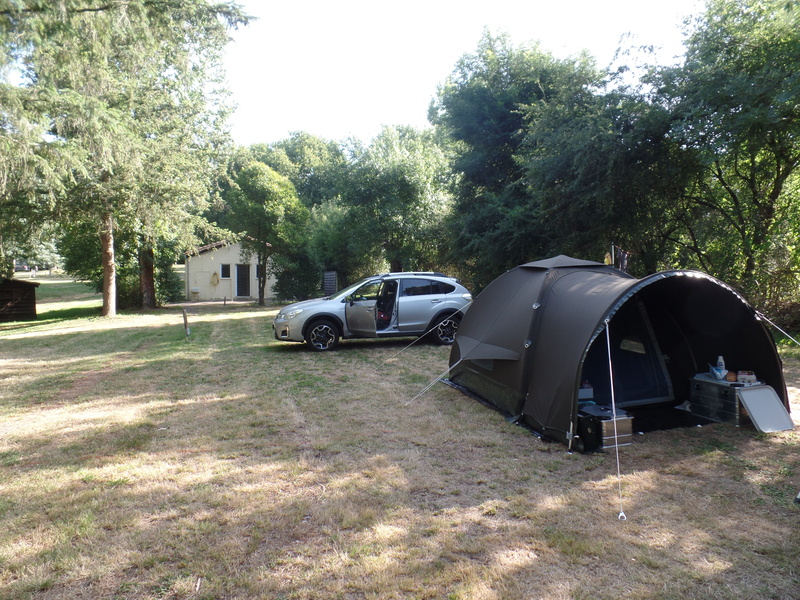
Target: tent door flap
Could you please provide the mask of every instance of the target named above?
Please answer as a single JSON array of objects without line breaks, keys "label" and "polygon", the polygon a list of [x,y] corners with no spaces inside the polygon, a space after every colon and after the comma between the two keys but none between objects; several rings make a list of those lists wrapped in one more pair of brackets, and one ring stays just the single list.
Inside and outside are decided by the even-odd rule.
[{"label": "tent door flap", "polygon": [[741,403],[747,411],[750,419],[758,431],[763,433],[792,430],[794,428],[794,424],[788,412],[775,391],[771,386],[764,385],[737,389],[736,393]]}]

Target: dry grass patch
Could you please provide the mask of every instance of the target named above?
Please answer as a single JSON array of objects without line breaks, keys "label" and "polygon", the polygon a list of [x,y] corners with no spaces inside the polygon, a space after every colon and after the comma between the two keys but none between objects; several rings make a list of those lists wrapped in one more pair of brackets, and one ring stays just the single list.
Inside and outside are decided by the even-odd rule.
[{"label": "dry grass patch", "polygon": [[[699,599],[796,598],[800,583],[800,542],[794,534],[800,512],[792,500],[800,487],[800,438],[795,431],[763,437],[750,428],[723,425],[650,433],[621,450],[621,480],[612,453],[572,456],[560,445],[545,443],[476,402],[441,384],[415,400],[415,394],[446,368],[448,349],[423,343],[362,341],[344,343],[338,352],[321,355],[272,340],[269,324],[275,309],[230,305],[190,306],[191,341],[185,340],[180,310],[170,309],[104,320],[91,317],[52,319],[0,331],[0,520],[0,599],[118,598],[412,599]],[[616,519],[621,505],[629,520]],[[787,352],[787,365],[800,364]]]}]

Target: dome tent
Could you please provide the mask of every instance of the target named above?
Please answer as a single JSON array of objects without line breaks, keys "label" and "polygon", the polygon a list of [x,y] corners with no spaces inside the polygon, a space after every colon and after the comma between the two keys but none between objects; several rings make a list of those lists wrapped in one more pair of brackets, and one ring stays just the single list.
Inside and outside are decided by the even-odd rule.
[{"label": "dome tent", "polygon": [[524,423],[545,436],[581,448],[578,421],[580,389],[592,387],[592,404],[607,406],[612,401],[609,345],[613,370],[615,405],[633,415],[633,427],[657,406],[665,416],[689,400],[692,376],[709,370],[707,365],[723,354],[728,368],[754,371],[761,382],[771,386],[788,411],[788,399],[780,361],[774,341],[752,307],[731,287],[705,273],[682,270],[666,271],[638,279],[601,263],[561,256],[521,265],[498,277],[478,295],[464,317],[450,355],[450,383]]}]

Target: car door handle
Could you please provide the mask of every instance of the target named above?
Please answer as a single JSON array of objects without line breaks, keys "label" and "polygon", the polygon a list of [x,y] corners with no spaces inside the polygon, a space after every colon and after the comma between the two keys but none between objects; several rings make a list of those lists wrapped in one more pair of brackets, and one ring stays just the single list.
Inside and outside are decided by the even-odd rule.
[{"label": "car door handle", "polygon": [[431,302],[434,303],[440,303],[443,301],[440,299],[432,299]]}]

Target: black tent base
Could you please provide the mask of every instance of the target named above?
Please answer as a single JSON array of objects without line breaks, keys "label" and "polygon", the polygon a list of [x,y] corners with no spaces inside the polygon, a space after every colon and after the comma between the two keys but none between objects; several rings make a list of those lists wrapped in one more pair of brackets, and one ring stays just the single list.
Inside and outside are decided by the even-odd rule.
[{"label": "black tent base", "polygon": [[598,411],[583,410],[579,413],[578,424],[578,433],[572,446],[577,451],[583,453],[601,452],[616,445],[625,446],[634,442],[636,434],[641,434],[657,431],[700,426],[712,423],[712,421],[678,408],[673,403],[667,404],[662,403],[617,409],[617,426],[611,429],[614,419],[603,417],[598,418],[598,414],[602,414],[604,410],[611,416],[610,407],[595,407]]},{"label": "black tent base", "polygon": [[714,421],[712,421],[678,408],[671,404],[667,405],[658,405],[644,406],[625,409],[633,416],[632,431],[641,433],[710,424]]},{"label": "black tent base", "polygon": [[[648,405],[625,409],[632,417],[632,428],[634,433],[644,433],[686,427],[693,427],[712,424],[711,420],[705,419],[682,409],[676,408],[674,404],[664,404]],[[461,392],[503,415],[506,420],[523,427],[544,441],[553,441],[523,421],[522,415],[513,415],[500,409],[477,394],[466,388],[448,379],[441,379],[443,383]],[[602,447],[585,448],[583,444],[577,444],[576,448],[580,452],[602,451]]]}]

